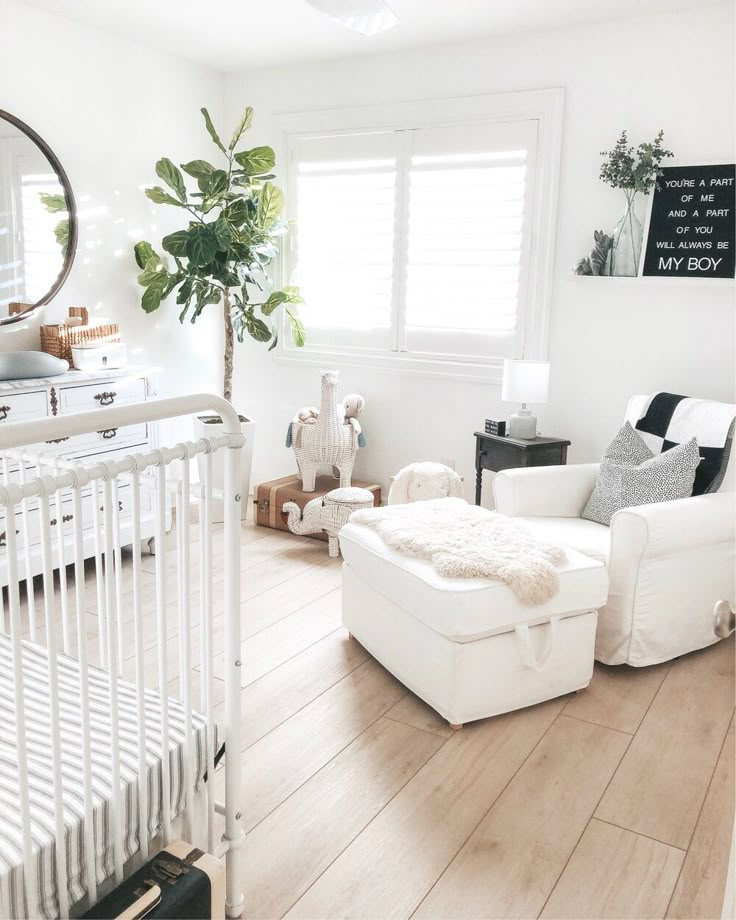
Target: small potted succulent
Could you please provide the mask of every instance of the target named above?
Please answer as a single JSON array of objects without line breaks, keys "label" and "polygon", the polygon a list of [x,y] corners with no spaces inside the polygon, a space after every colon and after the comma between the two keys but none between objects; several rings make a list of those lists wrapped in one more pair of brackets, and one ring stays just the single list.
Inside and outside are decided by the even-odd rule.
[{"label": "small potted succulent", "polygon": [[659,131],[652,143],[640,143],[636,149],[629,143],[626,130],[624,130],[611,151],[602,151],[601,156],[605,157],[600,170],[600,179],[611,187],[623,189],[626,201],[623,214],[614,231],[607,274],[622,276],[637,276],[643,239],[643,227],[637,216],[635,206],[637,193],[648,195],[661,174],[661,165],[664,158],[672,157],[673,153],[663,147],[663,130]]},{"label": "small potted succulent", "polygon": [[[240,142],[252,124],[253,108],[247,107],[226,146],[215,129],[207,109],[201,109],[206,128],[218,152],[218,166],[199,158],[177,167],[169,158],[161,158],[154,169],[167,188],[155,185],[144,192],[153,203],[179,208],[187,225],[161,239],[161,255],[147,241],[139,241],[133,249],[140,273],[137,280],[144,289],[140,305],[148,314],[157,310],[165,299],[176,292],[176,302],[180,307],[179,321],[195,323],[207,306],[222,309],[224,327],[223,396],[232,402],[232,380],[235,337],[242,343],[246,335],[274,349],[278,339],[278,313],[283,309],[295,345],[304,345],[304,328],[295,307],[303,301],[296,287],[274,288],[268,270],[289,227],[282,215],[285,195],[274,183],[275,153],[268,145],[245,149]],[[245,516],[252,458],[254,422],[241,415],[241,425],[247,441],[242,454],[242,508]],[[197,436],[217,434],[223,420],[213,416],[197,418]],[[213,467],[214,488],[221,488],[222,463]],[[185,175],[195,183],[188,189]]]}]

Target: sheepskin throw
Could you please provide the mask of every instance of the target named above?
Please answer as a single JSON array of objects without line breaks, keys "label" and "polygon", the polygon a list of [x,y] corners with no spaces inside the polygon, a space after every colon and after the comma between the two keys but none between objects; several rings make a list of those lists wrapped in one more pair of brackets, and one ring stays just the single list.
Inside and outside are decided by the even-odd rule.
[{"label": "sheepskin throw", "polygon": [[431,561],[436,571],[441,575],[458,578],[480,577],[498,581],[509,587],[520,602],[526,605],[540,604],[552,598],[559,590],[559,579],[555,565],[563,561],[565,554],[561,547],[539,541],[507,517],[468,503],[458,498],[439,499],[358,511],[351,516],[351,523],[359,523],[374,528],[389,547],[407,555]]}]

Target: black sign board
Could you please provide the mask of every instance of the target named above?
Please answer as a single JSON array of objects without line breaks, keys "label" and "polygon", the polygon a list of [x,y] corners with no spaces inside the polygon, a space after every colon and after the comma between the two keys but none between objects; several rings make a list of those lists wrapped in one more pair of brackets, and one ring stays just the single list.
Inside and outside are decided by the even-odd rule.
[{"label": "black sign board", "polygon": [[648,229],[646,253],[642,273],[646,276],[714,278],[734,278],[736,249],[736,165],[664,167],[653,194]]}]

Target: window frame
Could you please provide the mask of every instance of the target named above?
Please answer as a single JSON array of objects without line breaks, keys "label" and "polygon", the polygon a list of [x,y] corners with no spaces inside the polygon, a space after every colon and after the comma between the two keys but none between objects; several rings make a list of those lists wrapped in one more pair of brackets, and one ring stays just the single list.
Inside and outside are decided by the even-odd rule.
[{"label": "window frame", "polygon": [[[560,163],[561,157],[564,89],[553,89],[415,101],[287,114],[278,117],[286,160],[286,214],[294,213],[295,167],[293,148],[295,140],[323,131],[328,134],[346,134],[360,131],[421,129],[515,121],[537,121],[536,159],[532,172],[531,219],[527,265],[521,279],[523,295],[514,346],[514,357],[543,360],[548,356],[549,330]],[[499,358],[468,358],[452,355],[405,353],[360,347],[309,345],[309,316],[304,316],[308,342],[301,350],[290,345],[289,332],[283,325],[274,359],[281,363],[323,365],[328,361],[338,366],[349,365],[490,383],[501,383],[503,359]],[[289,235],[277,269],[282,283],[287,283],[294,260],[294,235]]]}]

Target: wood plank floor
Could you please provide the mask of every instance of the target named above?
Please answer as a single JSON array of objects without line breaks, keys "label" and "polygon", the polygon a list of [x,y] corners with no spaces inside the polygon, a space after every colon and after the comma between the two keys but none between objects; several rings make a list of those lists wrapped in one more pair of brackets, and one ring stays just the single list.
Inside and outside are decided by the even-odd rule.
[{"label": "wood plank floor", "polygon": [[[732,640],[651,669],[597,667],[591,686],[581,693],[451,731],[443,720],[386,672],[340,625],[340,568],[322,543],[244,524],[241,560],[243,645],[242,716],[243,816],[247,833],[243,853],[247,918],[512,918],[720,918],[733,824],[734,794],[734,645]],[[144,557],[144,630],[147,680],[155,687],[155,559]],[[170,690],[178,690],[175,564],[170,550],[158,558],[168,560],[169,617],[167,626]],[[197,545],[192,547],[192,688],[199,700],[199,574]],[[213,581],[216,597],[223,578],[221,536],[216,534]],[[222,603],[215,599],[214,651],[223,650]],[[122,654],[127,669],[133,668],[133,628],[127,621]],[[96,603],[88,596],[90,649],[97,648]],[[220,661],[216,662],[216,703],[225,698]],[[130,592],[128,564],[122,590]],[[224,703],[215,712],[224,720]]]}]

